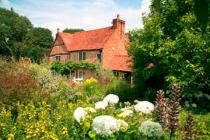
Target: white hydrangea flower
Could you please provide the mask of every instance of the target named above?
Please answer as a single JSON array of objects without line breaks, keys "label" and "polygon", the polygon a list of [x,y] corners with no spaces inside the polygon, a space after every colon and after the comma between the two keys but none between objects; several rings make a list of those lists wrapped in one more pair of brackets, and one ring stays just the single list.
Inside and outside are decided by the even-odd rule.
[{"label": "white hydrangea flower", "polygon": [[127,131],[128,127],[129,127],[128,123],[123,120],[119,119],[117,121],[118,125],[118,129],[124,132]]},{"label": "white hydrangea flower", "polygon": [[95,117],[92,123],[93,130],[97,133],[96,134],[105,136],[109,136],[113,134],[115,132],[119,130],[118,127],[118,123],[117,119],[114,118],[114,117],[106,115],[102,116],[99,116]]},{"label": "white hydrangea flower", "polygon": [[134,100],[134,103],[138,103],[142,101],[136,100]]},{"label": "white hydrangea flower", "polygon": [[88,112],[95,113],[97,111],[93,108],[91,107],[87,107],[84,109]]},{"label": "white hydrangea flower", "polygon": [[105,109],[108,105],[108,103],[104,101],[98,101],[100,102],[96,102],[95,105],[95,109]]},{"label": "white hydrangea flower", "polygon": [[141,112],[146,113],[144,114],[151,113],[153,110],[154,112],[154,106],[151,102],[145,101],[141,101],[137,103],[134,107],[135,111],[137,112]]},{"label": "white hydrangea flower", "polygon": [[150,121],[151,120],[147,120],[147,121],[142,122],[140,127],[139,128],[140,133],[141,133],[146,136],[152,139],[153,138],[159,138],[163,136],[164,134],[164,132],[161,125],[159,123]]},{"label": "white hydrangea flower", "polygon": [[76,109],[73,114],[74,119],[79,123],[80,123],[81,119],[85,117],[86,114],[87,116],[87,113],[84,108],[80,107],[76,108]]},{"label": "white hydrangea flower", "polygon": [[105,101],[111,104],[117,104],[119,101],[119,97],[118,96],[113,94],[110,94],[106,96],[103,101]]}]

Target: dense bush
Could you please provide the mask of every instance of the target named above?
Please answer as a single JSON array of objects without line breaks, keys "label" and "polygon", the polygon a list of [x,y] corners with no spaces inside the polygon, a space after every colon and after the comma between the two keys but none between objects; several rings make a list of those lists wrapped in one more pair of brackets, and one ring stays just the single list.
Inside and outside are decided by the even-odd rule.
[{"label": "dense bush", "polygon": [[210,66],[209,34],[210,35],[209,29],[202,31],[199,23],[193,11],[194,2],[192,1],[169,0],[171,1],[161,1],[161,10],[154,8],[156,0],[152,1],[151,12],[143,18],[144,28],[130,31],[131,41],[129,51],[134,60],[134,74],[135,84],[142,96],[143,97],[149,97],[154,99],[155,92],[160,89],[168,89],[174,83],[179,83],[182,87],[184,99],[196,104],[203,108],[209,108],[205,105],[210,101],[209,94],[210,90],[209,86],[210,78],[209,72]]},{"label": "dense bush", "polygon": [[31,71],[23,65],[19,65],[16,63],[7,63],[6,61],[2,60],[0,60],[0,91],[1,95],[0,96],[2,101],[8,102],[12,102],[18,100],[26,100],[31,97],[30,96],[29,94],[31,94],[36,90],[34,90],[36,87],[36,82],[32,75]]},{"label": "dense bush", "polygon": [[137,96],[138,98],[138,94],[135,94],[135,92],[136,92],[134,88],[133,88],[122,79],[118,79],[114,78],[113,79],[108,85],[107,84],[106,91],[105,90],[106,94],[114,94],[119,96],[120,97],[120,101],[123,102],[128,101],[132,101],[136,99]]}]

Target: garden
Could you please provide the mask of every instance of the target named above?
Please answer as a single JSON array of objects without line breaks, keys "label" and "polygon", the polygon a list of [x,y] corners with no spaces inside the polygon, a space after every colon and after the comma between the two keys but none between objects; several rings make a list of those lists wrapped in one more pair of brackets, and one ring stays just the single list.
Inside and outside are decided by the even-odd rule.
[{"label": "garden", "polygon": [[[23,140],[27,139],[32,140],[44,139],[49,140],[160,140],[210,140],[210,40],[209,3],[205,0],[152,0],[149,14],[143,14],[142,20],[144,27],[141,29],[134,29],[129,32],[128,52],[133,62],[133,75],[134,85],[128,85],[122,77],[115,77],[112,72],[101,67],[100,64],[92,64],[85,62],[81,62],[75,63],[70,61],[65,63],[55,62],[49,62],[45,57],[49,54],[53,41],[52,32],[48,29],[38,27],[34,27],[28,18],[20,15],[12,9],[0,8],[0,140]],[[97,79],[93,77],[85,80],[80,83],[69,82],[68,76],[70,71],[78,68],[83,69],[89,69],[96,73]],[[23,57],[29,57],[29,59],[19,59]]]},{"label": "garden", "polygon": [[[206,113],[202,114],[196,113],[196,105],[190,109],[181,105],[181,90],[179,85],[172,85],[170,95],[167,99],[164,91],[158,90],[155,101],[139,99],[127,101],[123,98],[122,91],[117,90],[126,86],[122,79],[113,78],[110,83],[105,86],[100,84],[100,82],[93,78],[88,79],[79,84],[74,83],[68,84],[66,77],[53,73],[50,69],[50,63],[37,64],[24,61],[20,63],[16,62],[8,62],[2,59],[0,62],[0,87],[1,93],[0,126],[0,135],[1,139],[10,139],[70,139],[74,140],[85,139],[118,139],[122,140],[149,139],[184,139],[199,139],[206,140],[210,138],[209,121],[210,113]],[[126,92],[127,96],[131,96],[132,92]],[[127,88],[132,88],[128,86]]]}]

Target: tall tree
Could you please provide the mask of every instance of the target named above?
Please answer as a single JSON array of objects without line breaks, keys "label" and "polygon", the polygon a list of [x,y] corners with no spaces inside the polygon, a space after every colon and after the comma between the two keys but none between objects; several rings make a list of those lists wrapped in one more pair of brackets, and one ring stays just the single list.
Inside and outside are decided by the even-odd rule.
[{"label": "tall tree", "polygon": [[208,24],[208,28],[203,28],[194,13],[194,2],[191,0],[160,0],[161,9],[157,8],[156,4],[156,0],[152,0],[151,13],[143,18],[144,24],[144,28],[142,29],[131,31],[131,40],[129,52],[134,57],[135,80],[137,88],[140,90],[140,93],[145,93],[141,96],[153,96],[155,92],[153,91],[170,87],[172,83],[179,83],[183,88],[183,93],[185,98],[195,102],[202,103],[200,99],[208,101],[210,90],[209,82],[210,84],[210,42],[209,38],[210,34],[209,29],[209,21]]},{"label": "tall tree", "polygon": [[50,51],[51,46],[53,42],[52,32],[48,29],[43,28],[39,27],[35,28],[34,28],[27,33],[26,38],[24,43],[24,47],[25,46],[23,55],[29,57],[34,61],[38,62],[42,60],[44,56],[48,56],[48,55]]},{"label": "tall tree", "polygon": [[14,10],[9,10],[2,8],[0,8],[0,54],[3,55],[8,56],[15,55],[14,52],[16,48],[15,49],[15,44],[24,40],[28,31],[32,29],[32,25],[30,21],[29,21],[27,17],[21,16],[14,12]]}]

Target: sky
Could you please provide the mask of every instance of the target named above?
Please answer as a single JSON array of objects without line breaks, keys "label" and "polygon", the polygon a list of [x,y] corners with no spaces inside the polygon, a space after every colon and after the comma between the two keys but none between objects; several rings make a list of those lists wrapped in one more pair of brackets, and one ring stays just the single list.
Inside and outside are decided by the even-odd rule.
[{"label": "sky", "polygon": [[27,16],[35,27],[43,27],[49,29],[55,34],[58,27],[61,31],[66,28],[80,28],[88,30],[106,27],[111,25],[112,19],[116,18],[116,15],[119,14],[121,19],[126,20],[126,32],[135,28],[143,28],[142,19],[142,13],[149,13],[150,0],[0,0],[0,7],[2,7],[10,9],[11,7],[18,13],[23,16]]}]

